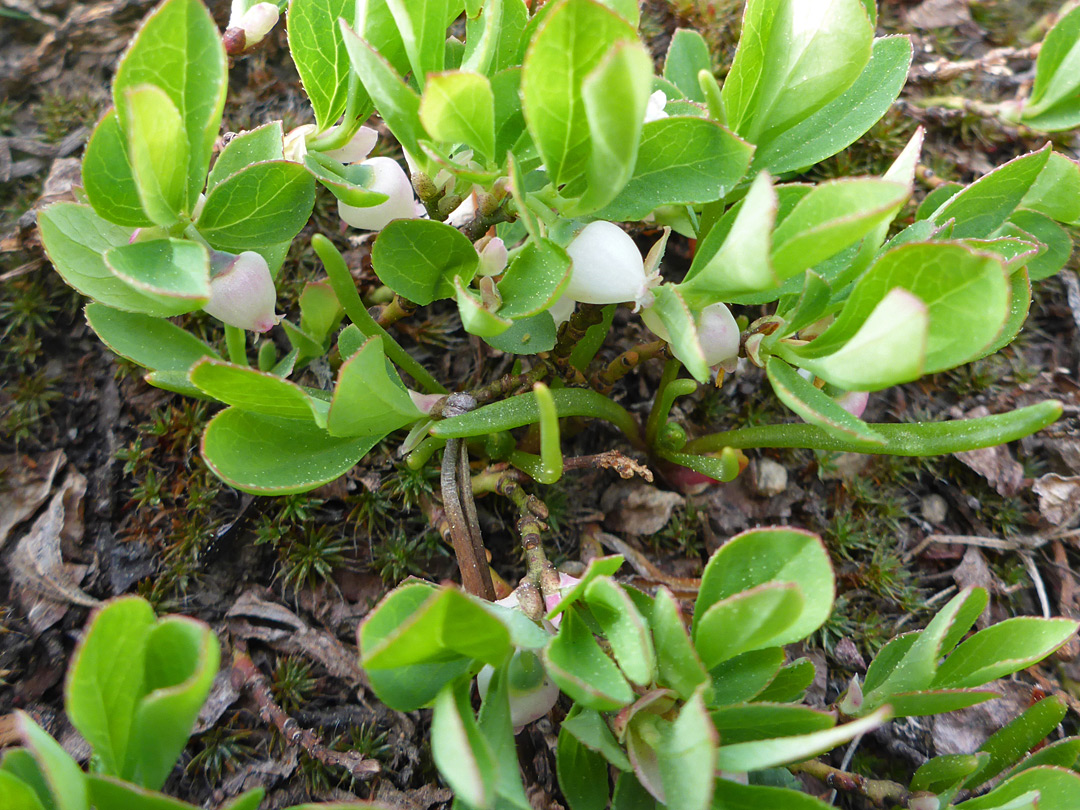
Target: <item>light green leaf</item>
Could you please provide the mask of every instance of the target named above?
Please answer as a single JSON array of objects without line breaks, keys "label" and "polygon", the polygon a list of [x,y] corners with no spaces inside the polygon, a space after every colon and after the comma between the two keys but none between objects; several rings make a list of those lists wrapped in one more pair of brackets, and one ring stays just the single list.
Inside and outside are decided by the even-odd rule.
[{"label": "light green leaf", "polygon": [[615,44],[601,62],[585,78],[581,90],[589,132],[591,151],[585,168],[586,192],[567,213],[578,216],[600,209],[615,199],[634,173],[645,114],[652,83],[652,59],[643,45],[636,40],[624,40]]},{"label": "light green leaf", "polygon": [[778,279],[782,281],[822,262],[856,242],[880,224],[890,221],[910,194],[910,188],[905,184],[868,178],[839,180],[821,184],[800,200],[790,214],[779,223],[772,236],[773,241],[772,262]]},{"label": "light green leaf", "polygon": [[177,223],[181,214],[188,210],[188,145],[180,112],[165,91],[152,85],[139,85],[128,90],[118,100],[117,109],[121,126],[127,137],[127,147],[137,191],[143,210],[148,218],[158,225],[169,227]]},{"label": "light green leaf", "polygon": [[287,17],[289,49],[301,80],[305,94],[312,105],[318,130],[324,131],[334,124],[345,110],[349,91],[350,62],[338,25],[340,17],[352,23],[356,0],[290,0]]},{"label": "light green leaf", "polygon": [[[1061,17],[1045,37],[1037,58],[1035,79],[1030,96],[1022,111],[1023,120],[1033,126],[1038,127],[1041,115],[1049,118],[1056,108],[1077,107],[1080,100],[1080,14],[1073,8],[1069,13]],[[1080,119],[1080,109],[1076,118]]]},{"label": "light green leaf", "polygon": [[698,81],[698,73],[702,70],[712,72],[712,63],[707,44],[701,34],[692,29],[677,28],[672,36],[665,59],[663,77],[676,86],[688,100],[704,103],[706,99]]},{"label": "light green leaf", "polygon": [[553,639],[543,653],[544,666],[556,684],[574,700],[584,707],[604,711],[610,711],[629,704],[634,698],[634,693],[617,666],[603,651],[584,622],[573,609],[564,612],[558,635]]},{"label": "light green leaf", "polygon": [[706,810],[710,805],[715,777],[719,739],[699,691],[680,710],[678,716],[664,735],[657,752],[659,769],[666,805],[684,810]]},{"label": "light green leaf", "polygon": [[884,444],[884,439],[867,424],[847,411],[832,398],[804,378],[778,357],[770,357],[766,364],[767,375],[774,392],[781,401],[807,422],[818,425],[829,432],[842,437],[880,444]]},{"label": "light green leaf", "polygon": [[255,163],[283,159],[283,132],[281,122],[276,121],[258,127],[252,130],[239,132],[228,142],[217,158],[209,174],[207,186],[208,191],[227,178]]},{"label": "light green leaf", "polygon": [[585,591],[585,600],[611,646],[616,661],[628,679],[637,686],[646,686],[652,682],[656,673],[656,657],[648,625],[625,591],[609,577],[598,577],[590,582]]},{"label": "light green leaf", "polygon": [[508,318],[521,318],[541,313],[557,300],[569,282],[571,271],[571,261],[564,248],[546,238],[528,240],[508,267],[497,287],[503,303],[499,311],[500,316]]},{"label": "light green leaf", "polygon": [[307,223],[314,205],[315,183],[309,172],[299,164],[288,161],[268,161],[254,164],[228,177],[211,190],[196,225],[200,233],[216,248],[233,251],[264,248],[268,245],[286,242],[294,238]]},{"label": "light green leaf", "polygon": [[750,530],[735,536],[713,554],[706,566],[695,605],[693,635],[696,644],[699,619],[717,602],[766,583],[792,583],[798,586],[805,600],[805,606],[800,617],[788,631],[777,636],[773,641],[773,645],[783,645],[803,639],[819,627],[829,616],[835,594],[835,580],[828,554],[817,535],[799,530],[780,528]]},{"label": "light green leaf", "polygon": [[375,336],[367,340],[359,351],[349,357],[341,366],[327,421],[327,429],[332,436],[382,437],[423,417],[423,413],[417,408],[393,366],[386,360],[381,337]]},{"label": "light green leaf", "polygon": [[514,320],[509,328],[497,335],[483,338],[492,348],[511,354],[534,354],[538,352],[549,351],[554,347],[557,340],[557,328],[551,315],[545,311],[534,315]]},{"label": "light green leaf", "polygon": [[790,635],[792,626],[800,619],[806,601],[795,583],[768,582],[713,603],[701,617],[695,616],[694,645],[705,667],[709,669],[742,653],[774,646],[776,639]]},{"label": "light green leaf", "polygon": [[[205,5],[199,0],[166,0],[146,19],[122,60],[113,83],[113,98],[129,138],[133,135],[127,128],[123,107],[124,97],[129,90],[145,85],[152,85],[164,91],[179,113],[184,132],[187,187],[183,199],[186,205],[192,205],[204,187],[211,156],[218,134],[227,88],[226,56],[219,30]],[[139,177],[138,160],[133,152],[131,158]]]},{"label": "light green leaf", "polygon": [[836,727],[805,734],[724,745],[720,746],[717,766],[720,770],[738,772],[761,770],[811,758],[845,743],[881,725],[889,719],[890,715],[886,706],[871,715]]},{"label": "light green leaf", "polygon": [[926,791],[939,794],[952,789],[962,783],[969,774],[973,773],[988,756],[953,754],[936,756],[930,759],[918,768],[911,780],[909,788],[913,791]]},{"label": "light green leaf", "polygon": [[308,395],[296,384],[269,373],[219,360],[206,358],[192,368],[189,375],[191,382],[204,393],[222,402],[250,412],[285,419],[311,422],[325,418],[326,406]]},{"label": "light green leaf", "polygon": [[637,40],[634,28],[622,18],[593,0],[560,0],[552,4],[530,45],[523,64],[522,89],[523,107],[529,130],[543,160],[549,177],[559,187],[578,177],[585,169],[590,153],[590,135],[582,89],[585,79],[601,62],[616,42]]},{"label": "light green leaf", "polygon": [[48,786],[57,810],[90,810],[89,799],[85,775],[71,756],[25,712],[17,711],[15,715],[17,728],[23,743],[30,751]]},{"label": "light green leaf", "polygon": [[171,314],[176,315],[199,309],[207,303],[211,295],[209,257],[206,247],[200,243],[179,239],[159,239],[122,245],[112,248],[103,255],[105,263],[116,277],[158,303]]},{"label": "light green leaf", "polygon": [[746,173],[754,148],[714,121],[691,116],[671,116],[644,124],[636,165],[630,180],[615,200],[595,214],[597,218],[611,220],[640,220],[661,205],[693,205],[709,203],[724,198]]},{"label": "light green leaf", "polygon": [[38,796],[32,788],[12,774],[4,771],[0,771],[0,810],[44,810],[44,806]]},{"label": "light green leaf", "polygon": [[[378,698],[388,706],[398,711],[412,711],[430,703],[442,688],[467,672],[473,664],[472,659],[459,655],[444,656],[442,661],[416,664],[403,668],[369,671],[367,675]],[[423,605],[439,597],[439,591],[429,583],[413,581],[390,592],[365,618],[359,630],[361,655],[381,644],[403,625],[413,620]]]},{"label": "light green leaf", "polygon": [[1080,222],[1080,164],[1058,152],[1052,152],[1045,166],[1019,204],[1023,208],[1038,212],[1062,223],[1073,223]]},{"label": "light green leaf", "polygon": [[494,756],[491,747],[479,729],[471,709],[469,680],[461,679],[443,687],[435,700],[431,729],[432,756],[442,776],[461,800],[480,810],[495,808],[497,775]]},{"label": "light green leaf", "polygon": [[220,643],[216,635],[203,623],[184,616],[171,616],[160,620],[147,636],[146,643],[144,694],[136,708],[132,729],[132,740],[137,743],[129,748],[121,777],[152,790],[159,790],[169,775],[188,740],[200,710],[208,695],[219,665]]},{"label": "light green leaf", "polygon": [[781,668],[766,688],[753,697],[755,701],[779,702],[784,703],[799,700],[813,681],[816,674],[816,669],[813,663],[807,658],[801,658]]},{"label": "light green leaf", "polygon": [[[478,719],[478,728],[488,743],[493,755],[493,764],[497,773],[496,794],[516,810],[531,810],[522,780],[514,738],[510,701],[510,677],[508,673],[510,665],[509,660],[493,672],[487,691],[480,708]],[[531,658],[540,666],[534,654]]]},{"label": "light green leaf", "polygon": [[495,102],[491,83],[484,74],[462,71],[448,71],[428,76],[419,108],[420,121],[433,139],[453,144],[464,143],[476,150],[484,158],[491,160],[495,152],[495,125],[494,116]]},{"label": "light green leaf", "polygon": [[1033,239],[1045,246],[1045,251],[1029,260],[1026,266],[1030,280],[1041,280],[1057,274],[1067,263],[1073,251],[1073,242],[1066,230],[1044,214],[1019,208],[1011,216],[1001,232],[1013,233],[1023,239]]},{"label": "light green leaf", "polygon": [[1039,701],[992,735],[980,746],[979,751],[987,755],[978,768],[966,781],[965,787],[975,788],[993,778],[1018,762],[1026,752],[1035,748],[1055,729],[1065,716],[1067,708],[1062,696],[1051,695]]},{"label": "light green leaf", "polygon": [[768,173],[762,172],[755,177],[729,229],[712,228],[698,246],[691,267],[679,288],[684,297],[695,306],[701,306],[725,299],[727,295],[763,291],[777,286],[778,281],[771,262],[771,238],[778,207],[777,196]]},{"label": "light green leaf", "polygon": [[99,217],[89,206],[72,203],[57,203],[42,210],[38,216],[39,229],[46,253],[53,265],[68,284],[84,295],[108,306],[125,311],[158,316],[170,316],[174,309],[138,291],[115,276],[104,263],[103,254],[115,247],[129,243],[131,230],[111,223]]},{"label": "light green leaf", "polygon": [[710,705],[725,705],[750,700],[763,691],[780,673],[785,657],[783,649],[779,647],[775,647],[748,652],[720,664],[709,673],[712,679],[714,694]]},{"label": "light green leaf", "polygon": [[735,131],[756,144],[803,120],[843,93],[855,82],[869,61],[874,30],[861,0],[784,0],[777,2],[751,0],[747,3],[739,46],[730,72],[723,87],[723,97],[729,120]]},{"label": "light green leaf", "polygon": [[683,364],[698,382],[704,384],[708,382],[710,377],[710,368],[700,341],[694,316],[677,287],[664,285],[655,290],[655,302],[651,310],[661,321],[668,334],[668,341],[672,352]]},{"label": "light green leaf", "polygon": [[512,326],[513,322],[494,313],[485,307],[479,297],[468,291],[459,278],[455,276],[455,285],[456,299],[463,327],[468,332],[486,339],[498,336],[505,332]]},{"label": "light green leaf", "polygon": [[379,638],[369,637],[364,640],[361,663],[369,671],[400,670],[422,664],[449,662],[462,658],[479,661],[496,666],[507,660],[512,651],[509,632],[502,622],[465,594],[455,588],[443,588],[432,591],[429,597],[405,620],[392,630],[381,634]]},{"label": "light green leaf", "polygon": [[969,186],[947,199],[929,218],[934,222],[942,225],[950,219],[954,220],[952,234],[953,238],[970,237],[984,237],[1002,225],[1018,206],[1048,162],[1051,151],[1049,143],[1043,149],[1014,159],[998,167]]},{"label": "light green leaf", "polygon": [[980,631],[962,643],[940,666],[931,686],[938,688],[955,688],[976,687],[1024,668],[1043,659],[1067,641],[1077,632],[1078,622],[1066,619],[1045,619],[1030,617],[1019,617],[1004,621]]},{"label": "light green leaf", "polygon": [[102,772],[120,776],[129,753],[129,742],[141,747],[148,742],[132,736],[135,712],[140,700],[146,692],[144,666],[148,637],[156,622],[153,610],[146,600],[136,597],[124,597],[108,602],[91,617],[88,630],[76,651],[65,682],[64,694],[65,708],[72,723],[89,743],[100,762]]},{"label": "light green leaf", "polygon": [[600,754],[582,744],[564,725],[559,732],[556,749],[556,769],[560,788],[571,810],[604,810],[608,803],[609,796],[606,763]]},{"label": "light green leaf", "polygon": [[353,67],[386,124],[402,146],[415,160],[423,156],[418,140],[424,134],[419,118],[420,97],[403,80],[392,64],[367,40],[358,35],[345,21],[341,21],[341,29],[346,49]]},{"label": "light green leaf", "polygon": [[657,591],[650,623],[656,652],[658,671],[658,683],[675,691],[684,699],[689,699],[700,685],[710,682],[706,671],[690,640],[677,603],[669,590],[662,586]]},{"label": "light green leaf", "polygon": [[779,345],[778,353],[791,363],[805,369],[845,390],[854,391],[873,391],[916,379],[924,373],[930,317],[925,303],[901,287],[895,287],[886,293],[877,303],[849,340],[835,352],[824,357],[808,357],[800,350],[791,350]]},{"label": "light green leaf", "polygon": [[372,266],[381,281],[401,296],[420,305],[426,305],[440,298],[455,297],[454,280],[457,275],[465,284],[471,280],[479,264],[478,255],[467,237],[455,228],[433,220],[395,220],[381,231],[372,250]]},{"label": "light green leaf", "polygon": [[[1080,805],[1080,776],[1064,769],[1047,767],[1036,767],[1019,773],[996,787],[988,793],[957,805],[958,810],[1011,810],[1015,807],[1036,807],[1040,810],[1071,810]],[[1020,805],[1009,803],[1028,796],[1029,805]]]},{"label": "light green leaf", "polygon": [[[817,357],[855,332],[865,330],[876,308],[899,288],[911,293],[925,306],[928,325],[923,373],[934,373],[973,359],[996,338],[1007,318],[1009,310],[1009,278],[1001,259],[991,254],[975,252],[960,244],[940,243],[916,243],[901,246],[883,254],[859,281],[834,324],[822,335],[796,354]],[[821,376],[849,390],[856,390],[822,373]],[[902,379],[898,371],[894,378],[899,381],[916,378],[905,373]]]},{"label": "light green leaf", "polygon": [[111,107],[98,123],[87,145],[82,164],[83,186],[89,201],[98,215],[114,223],[136,227],[152,225],[144,212],[128,155],[126,139],[115,110]]},{"label": "light green leaf", "polygon": [[754,702],[722,706],[711,713],[713,723],[725,744],[805,734],[832,728],[837,724],[835,714],[802,705],[761,702]]},{"label": "light green leaf", "polygon": [[864,134],[885,115],[905,84],[912,56],[912,46],[907,36],[889,36],[874,39],[869,61],[854,83],[838,97],[799,123],[758,144],[751,170],[765,170],[779,174],[806,168],[820,162],[844,149]]},{"label": "light green leaf", "polygon": [[196,810],[196,806],[157,792],[144,789],[130,783],[106,776],[91,774],[88,778],[90,794],[95,810]]},{"label": "light green leaf", "polygon": [[354,466],[382,438],[334,438],[313,422],[257,414],[237,408],[229,408],[215,416],[207,426],[202,440],[202,454],[209,468],[226,483],[240,490],[257,494],[283,495],[308,491],[338,478]]},{"label": "light green leaf", "polygon": [[449,24],[463,12],[464,0],[427,0],[420,2],[405,0],[385,0],[401,36],[405,51],[410,61],[417,84],[421,87],[425,86],[428,74],[443,70],[445,53],[446,31]]},{"label": "light green leaf", "polygon": [[572,735],[584,746],[600,754],[611,764],[623,771],[630,771],[633,767],[616,740],[603,716],[598,712],[578,706],[573,709],[560,728]]}]

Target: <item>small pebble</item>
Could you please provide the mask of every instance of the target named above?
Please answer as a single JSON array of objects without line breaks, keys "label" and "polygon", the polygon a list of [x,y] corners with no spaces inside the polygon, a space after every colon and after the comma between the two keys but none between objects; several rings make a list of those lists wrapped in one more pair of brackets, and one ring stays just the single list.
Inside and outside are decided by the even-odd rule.
[{"label": "small pebble", "polygon": [[936,525],[943,524],[947,516],[948,508],[945,500],[940,494],[930,494],[922,498],[921,505],[921,513],[923,518],[929,523]]},{"label": "small pebble", "polygon": [[788,482],[788,473],[784,466],[769,458],[761,458],[756,461],[754,482],[757,493],[763,497],[771,497],[781,494],[786,490]]}]

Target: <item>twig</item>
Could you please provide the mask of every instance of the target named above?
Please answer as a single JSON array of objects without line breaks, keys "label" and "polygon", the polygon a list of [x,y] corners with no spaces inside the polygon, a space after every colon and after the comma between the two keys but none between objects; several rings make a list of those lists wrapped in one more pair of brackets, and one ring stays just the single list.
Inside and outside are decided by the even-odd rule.
[{"label": "twig", "polygon": [[861,794],[871,800],[877,807],[885,807],[887,803],[903,806],[912,798],[912,794],[901,784],[888,780],[871,780],[859,775],[838,769],[816,760],[810,760],[787,766],[792,773],[805,773],[820,780],[832,789]]},{"label": "twig", "polygon": [[656,357],[664,356],[668,346],[667,341],[658,340],[636,346],[624,352],[614,359],[605,367],[594,373],[590,379],[590,383],[593,388],[602,393],[609,393],[615,384],[619,380],[643,362]]},{"label": "twig", "polygon": [[1020,552],[1019,556],[1023,562],[1033,582],[1040,604],[1044,618],[1048,619],[1051,618],[1052,613],[1045,585],[1030,552]]},{"label": "twig", "polygon": [[590,327],[601,323],[603,319],[602,307],[590,304],[583,304],[573,313],[568,321],[560,327],[556,344],[552,351],[551,357],[556,368],[563,377],[578,382],[584,382],[583,375],[570,365],[570,358],[574,348],[584,337]]},{"label": "twig", "polygon": [[653,474],[649,468],[616,450],[611,450],[599,454],[564,458],[563,465],[564,470],[596,468],[601,469],[613,469],[622,479],[630,479],[636,474],[648,482],[653,482]]},{"label": "twig", "polygon": [[[450,536],[461,574],[463,587],[471,594],[494,601],[495,593],[478,524],[471,486],[462,486],[462,482],[470,482],[467,445],[460,439],[449,439],[444,449],[440,480],[443,504]],[[456,393],[449,396],[443,408],[443,413],[447,418],[470,412],[477,403],[468,393]]]},{"label": "twig", "polygon": [[996,75],[1012,76],[1011,72],[1005,65],[1008,60],[1034,60],[1038,55],[1042,43],[1038,43],[1024,48],[1008,47],[995,48],[977,58],[956,61],[940,58],[921,65],[913,65],[908,74],[909,81],[948,81],[957,77],[975,72],[986,72]]},{"label": "twig", "polygon": [[238,651],[234,656],[230,677],[233,687],[239,691],[247,689],[255,700],[259,708],[259,715],[266,722],[272,722],[290,746],[299,746],[312,758],[328,766],[344,768],[353,778],[368,779],[381,772],[381,764],[376,760],[366,758],[357,751],[336,751],[326,747],[321,738],[314,732],[302,727],[277,704],[273,697],[271,689],[265,677],[245,651]]}]

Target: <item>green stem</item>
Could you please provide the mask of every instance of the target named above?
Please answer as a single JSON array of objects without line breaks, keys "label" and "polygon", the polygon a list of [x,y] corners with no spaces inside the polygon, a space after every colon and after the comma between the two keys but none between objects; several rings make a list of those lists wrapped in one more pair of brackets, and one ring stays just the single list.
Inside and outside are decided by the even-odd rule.
[{"label": "green stem", "polygon": [[417,361],[402,348],[392,336],[373,319],[363,304],[344,259],[335,246],[323,234],[316,234],[312,239],[312,245],[325,267],[332,287],[348,317],[364,335],[370,337],[378,335],[383,338],[385,353],[392,361],[408,374],[428,393],[447,394],[447,390]]},{"label": "green stem", "polygon": [[249,365],[246,348],[246,336],[244,330],[238,327],[226,324],[224,327],[225,331],[226,344],[229,358],[232,363],[245,366]]},{"label": "green stem", "polygon": [[871,428],[885,439],[885,445],[840,438],[819,427],[807,424],[787,424],[750,427],[707,435],[692,441],[683,449],[690,454],[719,451],[726,447],[741,449],[763,447],[803,448],[832,451],[911,456],[927,456],[942,455],[1004,444],[1034,433],[1057,420],[1062,414],[1062,403],[1054,399],[1005,413],[985,417],[938,422],[885,424],[870,424]]},{"label": "green stem", "polygon": [[681,367],[680,361],[670,358],[665,364],[660,382],[647,421],[645,431],[645,441],[650,447],[654,445],[657,433],[661,424],[666,418],[674,398],[667,402],[666,408],[662,403],[667,394],[668,388],[676,378]]},{"label": "green stem", "polygon": [[533,477],[542,484],[554,484],[561,478],[563,470],[563,460],[560,441],[559,419],[554,399],[549,388],[542,383],[536,382],[534,388],[540,415],[540,438],[541,450],[539,471]]},{"label": "green stem", "polygon": [[[541,417],[539,404],[535,393],[531,392],[493,403],[465,414],[435,423],[431,429],[431,435],[444,438],[482,436],[539,422]],[[574,416],[597,418],[610,422],[620,429],[634,445],[641,449],[645,449],[637,422],[627,410],[610,399],[592,390],[567,388],[551,392],[559,419]]]}]

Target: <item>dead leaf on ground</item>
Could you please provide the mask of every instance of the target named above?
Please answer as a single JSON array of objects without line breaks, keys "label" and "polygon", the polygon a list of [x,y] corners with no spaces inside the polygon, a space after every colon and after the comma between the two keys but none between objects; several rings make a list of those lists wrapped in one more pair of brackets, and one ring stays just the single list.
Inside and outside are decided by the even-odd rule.
[{"label": "dead leaf on ground", "polygon": [[[983,476],[998,493],[1005,497],[1015,495],[1019,490],[1024,477],[1022,465],[1015,460],[1007,446],[985,448],[952,454],[959,460],[974,471]],[[966,418],[976,418],[990,415],[989,410],[982,405],[964,414]]]},{"label": "dead leaf on ground", "polygon": [[[1000,589],[998,583],[990,569],[984,555],[976,546],[968,546],[960,563],[953,572],[953,578],[957,586],[961,589],[968,587],[980,587],[985,589],[991,594],[998,593]],[[990,606],[989,603],[978,618],[976,624],[979,629],[985,629],[990,624]]]},{"label": "dead leaf on ground", "polygon": [[12,528],[33,515],[47,498],[57,471],[67,459],[60,449],[32,458],[21,454],[0,456],[0,481],[5,482],[0,492],[0,548],[2,548]]},{"label": "dead leaf on ground", "polygon": [[359,665],[357,652],[350,649],[330,633],[309,627],[302,619],[283,605],[265,600],[254,591],[249,589],[240,596],[226,614],[230,632],[243,639],[255,639],[286,653],[300,653],[320,663],[333,675],[355,686],[367,682]]},{"label": "dead leaf on ground", "polygon": [[925,0],[917,6],[907,11],[904,15],[907,24],[912,27],[924,30],[953,27],[973,21],[966,0]]},{"label": "dead leaf on ground", "polygon": [[615,531],[636,535],[652,535],[663,529],[670,519],[674,508],[685,504],[685,499],[676,493],[662,490],[650,485],[639,482],[625,482],[619,481],[608,488],[601,497],[600,505],[605,514],[605,525]]},{"label": "dead leaf on ground", "polygon": [[86,478],[77,472],[71,472],[60,489],[54,494],[45,512],[36,520],[28,533],[18,543],[8,559],[8,566],[12,575],[15,591],[33,631],[39,634],[62,618],[71,603],[87,607],[95,607],[100,603],[77,587],[87,571],[87,566],[64,563],[61,551],[61,541],[76,542],[82,537],[81,505],[86,486]]},{"label": "dead leaf on ground", "polygon": [[451,801],[453,794],[449,789],[437,787],[429,784],[420,788],[403,791],[399,790],[387,781],[383,779],[376,788],[373,800],[381,803],[396,810],[428,810],[435,806]]},{"label": "dead leaf on ground", "polygon": [[1055,526],[1066,526],[1072,523],[1080,510],[1080,476],[1065,477],[1055,474],[1047,474],[1036,480],[1032,488],[1039,499],[1039,511],[1048,522]]},{"label": "dead leaf on ground", "polygon": [[999,681],[994,684],[993,690],[1004,693],[1002,698],[993,700],[965,709],[935,716],[932,734],[933,743],[937,755],[956,754],[973,754],[992,735],[1028,708],[1031,701],[1031,687],[1014,681]]}]

